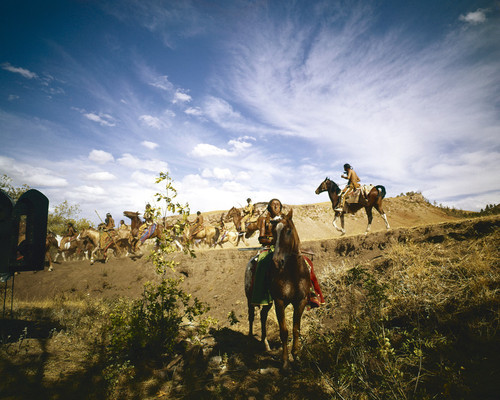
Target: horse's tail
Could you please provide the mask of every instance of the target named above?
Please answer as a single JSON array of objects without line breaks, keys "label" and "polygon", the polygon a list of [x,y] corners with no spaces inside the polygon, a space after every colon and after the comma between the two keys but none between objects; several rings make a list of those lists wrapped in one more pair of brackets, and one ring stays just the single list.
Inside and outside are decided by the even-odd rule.
[{"label": "horse's tail", "polygon": [[216,245],[219,239],[220,235],[220,229],[218,227],[214,227],[215,231],[215,234],[213,239],[214,245],[214,246]]},{"label": "horse's tail", "polygon": [[378,185],[374,187],[379,191],[378,197],[384,198],[386,194],[386,190],[384,186],[380,185]]}]

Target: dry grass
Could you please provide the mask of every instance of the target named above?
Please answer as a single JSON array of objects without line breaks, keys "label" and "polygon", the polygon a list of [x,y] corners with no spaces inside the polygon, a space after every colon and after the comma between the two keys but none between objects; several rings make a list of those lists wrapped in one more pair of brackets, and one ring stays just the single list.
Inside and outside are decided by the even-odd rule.
[{"label": "dry grass", "polygon": [[320,278],[326,297],[334,299],[333,303],[308,318],[311,326],[308,344],[309,362],[321,371],[324,380],[335,398],[354,398],[407,399],[414,398],[493,399],[498,391],[498,362],[500,315],[500,233],[498,229],[487,235],[463,241],[448,239],[441,243],[418,242],[394,243],[388,247],[383,257],[359,266],[352,260],[339,266],[326,268]]},{"label": "dry grass", "polygon": [[[45,398],[50,399],[77,398],[166,398],[247,399],[250,393],[257,399],[269,394],[278,399],[478,399],[494,399],[498,392],[499,373],[500,279],[500,231],[495,229],[487,233],[457,240],[448,236],[440,243],[412,241],[387,243],[382,256],[360,265],[355,258],[346,258],[340,264],[325,267],[318,277],[328,302],[324,307],[304,314],[302,365],[290,376],[282,376],[274,370],[279,363],[279,339],[272,343],[275,349],[265,356],[254,342],[247,342],[244,335],[233,329],[216,329],[194,341],[182,341],[186,346],[170,367],[148,367],[146,362],[142,370],[133,370],[123,363],[114,365],[104,359],[106,342],[105,329],[115,302],[87,298],[61,298],[51,301],[16,302],[13,320],[1,320],[0,367],[0,397],[4,399]],[[222,359],[216,368],[209,362],[214,355]]]}]

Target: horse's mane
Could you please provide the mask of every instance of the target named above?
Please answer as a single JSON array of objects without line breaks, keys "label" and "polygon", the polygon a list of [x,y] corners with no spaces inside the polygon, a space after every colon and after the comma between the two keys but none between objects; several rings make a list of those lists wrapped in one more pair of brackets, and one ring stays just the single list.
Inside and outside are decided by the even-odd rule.
[{"label": "horse's mane", "polygon": [[334,181],[327,177],[326,180],[330,182],[331,182],[332,185],[334,190],[335,190],[336,194],[338,194],[342,191],[341,190],[339,187]]}]

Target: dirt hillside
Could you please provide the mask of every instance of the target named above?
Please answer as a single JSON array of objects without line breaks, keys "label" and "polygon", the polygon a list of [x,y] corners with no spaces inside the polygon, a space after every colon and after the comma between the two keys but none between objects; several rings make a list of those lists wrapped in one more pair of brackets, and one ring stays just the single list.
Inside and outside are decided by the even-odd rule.
[{"label": "dirt hillside", "polygon": [[[371,232],[367,236],[363,234],[366,228],[367,220],[364,210],[346,217],[345,223],[347,234],[343,236],[332,227],[333,213],[329,202],[297,206],[285,205],[285,212],[293,207],[295,223],[304,249],[312,252],[316,272],[319,277],[325,267],[334,266],[348,258],[362,261],[379,257],[390,240],[436,240],[455,231],[463,231],[463,221],[445,214],[442,210],[429,204],[420,194],[385,199],[384,206],[391,228],[388,232],[383,221],[375,210]],[[152,264],[145,256],[135,260],[128,258],[112,258],[105,264],[98,262],[91,266],[89,261],[71,261],[55,264],[55,271],[25,272],[15,276],[15,300],[37,300],[62,297],[66,298],[90,296],[95,297],[109,297],[122,296],[132,298],[140,296],[144,283],[157,278]],[[242,244],[237,248],[227,242],[223,248],[213,249],[200,248],[196,250],[196,258],[192,259],[180,252],[174,256],[179,265],[172,275],[184,278],[184,287],[190,293],[211,306],[210,314],[223,326],[228,324],[227,315],[231,312],[242,322],[235,327],[239,330],[246,330],[246,303],[243,287],[245,265],[255,251],[250,248],[258,245],[256,235],[248,241],[248,247]],[[220,218],[221,211],[206,213],[206,220],[211,221]],[[472,220],[467,223],[473,226],[477,221]]]}]

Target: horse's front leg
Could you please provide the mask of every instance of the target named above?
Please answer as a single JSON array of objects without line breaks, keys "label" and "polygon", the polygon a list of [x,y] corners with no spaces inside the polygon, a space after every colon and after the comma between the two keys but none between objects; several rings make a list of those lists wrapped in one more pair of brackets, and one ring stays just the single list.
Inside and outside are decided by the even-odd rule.
[{"label": "horse's front leg", "polygon": [[367,207],[365,208],[368,220],[368,224],[365,233],[365,235],[367,235],[371,228],[372,221],[373,219],[372,209],[371,207]]},{"label": "horse's front leg", "polygon": [[288,370],[290,366],[288,348],[288,331],[286,323],[285,312],[285,306],[283,300],[276,300],[275,303],[276,314],[279,326],[280,333],[280,337],[282,344],[282,352],[283,370]]},{"label": "horse's front leg", "polygon": [[255,312],[255,308],[248,299],[248,314],[249,332],[249,337],[253,337],[253,327]]},{"label": "horse's front leg", "polygon": [[[341,235],[345,234],[344,223],[343,213],[337,212],[336,211],[333,222],[333,226],[340,232],[343,234]],[[340,215],[341,224],[341,228],[338,227],[336,223],[336,222],[339,217]]]},{"label": "horse's front leg", "polygon": [[296,361],[298,360],[299,342],[300,328],[301,322],[301,318],[307,303],[307,299],[303,299],[296,307],[294,305],[293,322],[293,338],[292,351],[291,351],[293,359]]},{"label": "horse's front leg", "polygon": [[90,257],[90,264],[93,265],[95,261],[95,255],[99,249],[96,245],[92,251]]},{"label": "horse's front leg", "polygon": [[272,304],[269,305],[262,305],[261,312],[260,310],[261,330],[261,341],[264,345],[265,349],[269,352],[271,350],[270,347],[267,337],[267,319],[270,308],[271,310]]}]

